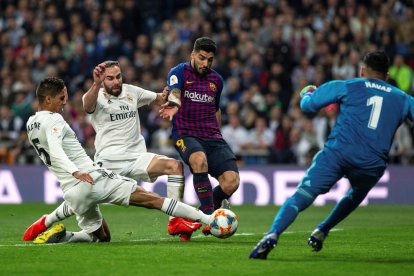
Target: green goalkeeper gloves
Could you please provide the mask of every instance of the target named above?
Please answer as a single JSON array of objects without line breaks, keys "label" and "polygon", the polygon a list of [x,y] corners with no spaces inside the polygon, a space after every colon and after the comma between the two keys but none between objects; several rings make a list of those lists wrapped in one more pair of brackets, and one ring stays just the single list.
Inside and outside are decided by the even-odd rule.
[{"label": "green goalkeeper gloves", "polygon": [[300,92],[300,97],[302,98],[306,95],[308,95],[314,92],[317,88],[315,85],[307,85],[309,86],[305,86]]}]

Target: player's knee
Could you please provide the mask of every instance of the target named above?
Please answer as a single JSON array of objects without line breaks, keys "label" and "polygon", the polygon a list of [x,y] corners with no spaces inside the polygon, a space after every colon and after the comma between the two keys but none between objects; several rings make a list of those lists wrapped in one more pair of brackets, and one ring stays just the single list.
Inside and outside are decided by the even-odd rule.
[{"label": "player's knee", "polygon": [[197,154],[195,153],[190,156],[190,165],[194,173],[195,172],[206,172],[208,169],[208,165],[207,160],[204,154]]},{"label": "player's knee", "polygon": [[168,170],[170,175],[182,175],[184,174],[183,167],[183,163],[181,161],[173,159],[174,160],[169,161],[168,164]]},{"label": "player's knee", "polygon": [[226,175],[225,174],[224,180],[221,184],[222,189],[226,194],[231,195],[237,190],[240,184],[240,179],[239,174],[235,173],[230,173]]}]

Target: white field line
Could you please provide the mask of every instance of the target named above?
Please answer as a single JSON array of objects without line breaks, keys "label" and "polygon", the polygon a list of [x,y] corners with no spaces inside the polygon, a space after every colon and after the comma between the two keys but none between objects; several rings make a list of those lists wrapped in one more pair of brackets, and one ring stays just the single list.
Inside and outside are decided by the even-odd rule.
[{"label": "white field line", "polygon": [[[168,241],[172,241],[177,240],[177,237],[159,237],[161,238],[156,238],[139,239],[129,240],[132,242],[147,242]],[[0,247],[22,247],[35,246],[39,246],[39,244],[27,243],[21,243],[17,244],[0,244]],[[236,236],[246,236],[263,235],[266,233],[237,233],[233,235]],[[199,234],[191,237],[193,238],[191,239],[202,239],[209,238],[212,236],[204,236],[203,234]],[[283,233],[283,234],[308,233],[310,231],[287,231]],[[53,244],[40,244],[40,246],[58,246],[66,243],[55,243]],[[337,229],[335,228],[330,231],[332,232],[339,231],[343,231],[343,229]]]}]

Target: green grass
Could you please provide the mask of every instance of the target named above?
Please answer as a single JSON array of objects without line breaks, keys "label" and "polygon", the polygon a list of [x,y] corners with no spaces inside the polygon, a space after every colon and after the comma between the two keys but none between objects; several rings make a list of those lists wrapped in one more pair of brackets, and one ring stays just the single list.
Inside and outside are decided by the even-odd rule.
[{"label": "green grass", "polygon": [[[36,245],[20,241],[25,228],[43,214],[51,211],[55,206],[39,204],[25,204],[23,205],[0,205],[0,275],[92,275],[256,275],[412,275],[414,268],[414,206],[376,206],[360,207],[346,220],[336,227],[336,231],[331,233],[321,252],[313,253],[306,243],[309,234],[314,228],[328,213],[332,207],[311,207],[300,215],[295,222],[280,239],[277,248],[270,253],[268,261],[248,260],[248,254],[270,225],[278,207],[235,206],[231,209],[238,214],[240,223],[236,236],[223,240],[212,237],[203,237],[198,230],[191,242],[180,242],[178,238],[173,238],[168,235],[166,229],[166,216],[160,212],[132,207],[127,209],[114,206],[102,206],[101,209],[111,229],[112,243]],[[76,219],[72,218],[64,222],[68,230],[77,230]]]}]

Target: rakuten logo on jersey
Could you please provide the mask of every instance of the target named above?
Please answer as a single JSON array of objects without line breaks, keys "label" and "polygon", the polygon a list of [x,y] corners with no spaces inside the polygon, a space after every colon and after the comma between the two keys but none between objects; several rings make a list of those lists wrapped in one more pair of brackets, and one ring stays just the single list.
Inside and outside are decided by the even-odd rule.
[{"label": "rakuten logo on jersey", "polygon": [[215,101],[215,97],[209,96],[206,94],[203,95],[196,92],[190,92],[186,90],[184,93],[184,97],[191,99],[193,101],[198,102],[211,103]]}]

